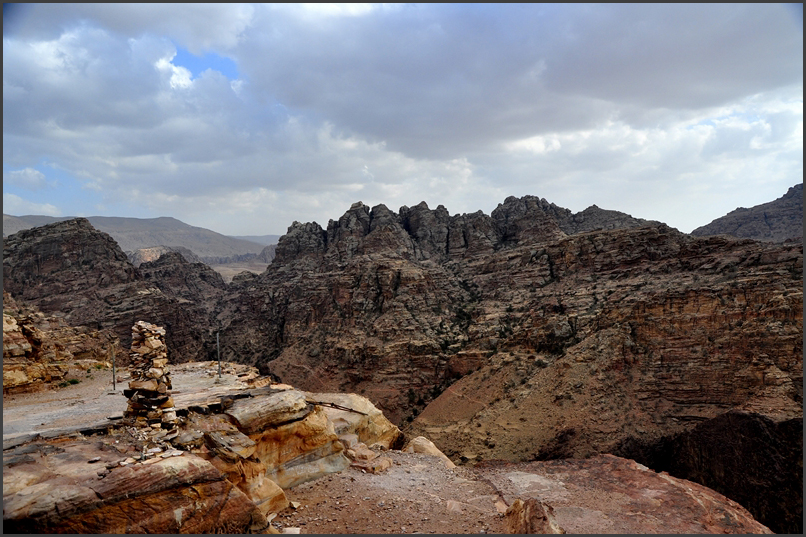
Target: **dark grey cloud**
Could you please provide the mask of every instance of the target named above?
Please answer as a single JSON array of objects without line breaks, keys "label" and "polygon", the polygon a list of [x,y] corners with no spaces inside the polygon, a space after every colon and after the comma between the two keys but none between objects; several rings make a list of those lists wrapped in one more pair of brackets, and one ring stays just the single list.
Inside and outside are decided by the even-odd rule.
[{"label": "dark grey cloud", "polygon": [[[588,128],[611,116],[639,120],[659,109],[704,109],[783,85],[797,83],[802,77],[802,36],[782,6],[763,5],[729,6],[720,5],[606,5],[412,6],[374,11],[367,16],[310,23],[291,12],[261,9],[237,50],[255,92],[263,92],[291,107],[315,113],[343,127],[415,156],[444,157],[485,147],[491,143],[548,132]],[[620,106],[630,107],[622,115]]]},{"label": "dark grey cloud", "polygon": [[[49,169],[67,173],[110,206],[130,206],[142,216],[167,214],[236,234],[282,233],[290,221],[335,219],[353,200],[396,207],[421,202],[446,205],[451,212],[490,211],[508,195],[535,194],[578,211],[595,204],[690,229],[735,208],[773,199],[802,177],[802,28],[790,8],[777,5],[416,5],[324,8],[360,12],[338,14],[289,5],[168,4],[27,4],[4,20],[3,75],[4,175],[12,172],[18,189],[3,196],[16,207],[42,207],[67,214],[58,200],[33,197],[29,186],[51,181]],[[236,61],[240,80],[234,81],[211,69],[194,78],[172,58],[178,46],[197,54],[208,50]],[[740,196],[765,196],[753,202]]]}]

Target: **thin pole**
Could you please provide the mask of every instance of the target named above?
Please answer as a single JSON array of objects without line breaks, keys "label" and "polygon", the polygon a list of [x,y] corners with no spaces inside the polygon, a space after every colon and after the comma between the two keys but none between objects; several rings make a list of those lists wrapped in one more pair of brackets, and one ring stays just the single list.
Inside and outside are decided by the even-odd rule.
[{"label": "thin pole", "polygon": [[115,354],[114,343],[112,343],[111,350],[112,357],[113,375],[113,391],[116,391],[116,365]]},{"label": "thin pole", "polygon": [[217,331],[216,337],[217,343],[217,347],[218,369],[218,378],[221,379],[221,362],[220,353],[219,332],[221,331]]}]

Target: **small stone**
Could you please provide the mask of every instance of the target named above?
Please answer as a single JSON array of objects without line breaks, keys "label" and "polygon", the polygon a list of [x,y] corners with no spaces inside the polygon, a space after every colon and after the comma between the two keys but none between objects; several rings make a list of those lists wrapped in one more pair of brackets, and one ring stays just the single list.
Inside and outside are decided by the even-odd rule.
[{"label": "small stone", "polygon": [[95,463],[100,461],[101,459],[101,457],[99,456],[97,457],[95,457],[89,460],[88,463]]}]

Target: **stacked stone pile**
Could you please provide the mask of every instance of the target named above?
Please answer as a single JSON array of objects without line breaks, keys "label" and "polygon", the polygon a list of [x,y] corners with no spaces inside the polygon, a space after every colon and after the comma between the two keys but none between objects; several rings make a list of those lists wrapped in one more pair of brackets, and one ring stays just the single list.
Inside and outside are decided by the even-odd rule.
[{"label": "stacked stone pile", "polygon": [[143,321],[138,321],[132,328],[132,343],[130,355],[132,381],[129,382],[129,389],[123,392],[129,398],[128,407],[124,415],[136,425],[147,426],[156,429],[175,429],[177,418],[171,391],[172,387],[168,370],[167,346],[164,341],[165,329]]}]

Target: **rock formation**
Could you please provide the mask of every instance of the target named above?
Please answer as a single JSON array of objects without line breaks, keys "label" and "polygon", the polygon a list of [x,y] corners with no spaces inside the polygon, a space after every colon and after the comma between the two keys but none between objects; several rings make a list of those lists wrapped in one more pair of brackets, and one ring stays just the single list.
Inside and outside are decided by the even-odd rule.
[{"label": "rock formation", "polygon": [[109,367],[109,354],[118,344],[112,332],[93,330],[87,327],[71,327],[61,318],[47,316],[35,307],[20,304],[8,293],[4,291],[3,300],[3,391],[8,394],[39,391],[64,380],[70,367],[82,367],[95,366],[105,368]]},{"label": "rock formation", "polygon": [[178,253],[189,263],[201,263],[202,261],[197,255],[187,248],[179,246],[168,246],[161,245],[151,247],[138,249],[132,252],[126,252],[127,257],[132,264],[136,267],[140,267],[141,263],[157,261],[163,254],[170,252]]},{"label": "rock formation", "polygon": [[[146,318],[168,328],[169,335],[166,342],[174,360],[179,362],[215,356],[214,340],[210,341],[212,318],[204,303],[204,296],[198,293],[192,301],[162,292],[158,286],[144,278],[140,271],[133,266],[110,236],[94,229],[86,219],[79,218],[22,231],[4,240],[3,265],[3,288],[17,299],[36,306],[46,314],[60,313],[69,325],[113,330],[123,348],[129,348],[131,341],[130,328],[137,320]],[[199,285],[199,289],[213,289],[224,283],[204,274],[209,268],[199,264],[189,264],[182,260],[187,286],[195,282],[212,282],[205,286]],[[197,277],[188,277],[195,270],[202,274]],[[166,259],[163,263],[182,258],[178,256]]]},{"label": "rock formation", "polygon": [[[359,202],[326,226],[295,222],[277,244],[275,260],[262,275],[241,275],[225,288],[215,286],[184,260],[164,256],[165,270],[143,269],[149,279],[105,248],[105,264],[132,271],[112,294],[99,284],[90,295],[87,274],[110,272],[99,263],[86,262],[80,271],[81,248],[60,229],[23,237],[24,231],[8,239],[4,251],[5,284],[55,309],[63,305],[77,317],[76,295],[92,307],[92,322],[122,323],[117,297],[138,297],[138,315],[168,327],[170,355],[210,359],[215,347],[214,327],[220,327],[222,358],[258,366],[262,372],[311,392],[355,391],[371,399],[393,423],[407,427],[412,436],[423,434],[456,463],[494,458],[520,460],[594,456],[598,453],[655,453],[665,445],[685,446],[669,442],[734,409],[782,420],[802,419],[802,243],[769,244],[725,237],[691,237],[667,226],[592,207],[574,216],[536,197],[508,198],[489,217],[481,212],[450,216],[442,205],[432,210],[424,203],[394,213],[382,204],[371,208]],[[763,522],[776,529],[767,506],[747,505]],[[66,274],[78,291],[72,294],[58,288],[56,274]],[[746,484],[756,497],[773,487],[769,481]],[[770,442],[756,448],[772,457],[777,447]],[[50,240],[57,255],[48,258],[48,249],[36,246]],[[193,279],[165,277],[172,272],[198,275]],[[112,306],[93,298],[101,294]],[[787,501],[802,504],[802,496]]]},{"label": "rock formation", "polygon": [[610,455],[599,455],[586,459],[571,459],[524,463],[488,463],[476,469],[480,475],[495,486],[509,507],[507,514],[508,528],[522,533],[536,528],[546,533],[682,534],[705,533],[772,533],[769,529],[755,520],[747,510],[735,502],[699,484],[653,471],[633,461]]},{"label": "rock formation", "polygon": [[177,421],[176,411],[171,393],[172,388],[168,366],[168,352],[164,341],[165,329],[139,320],[132,328],[132,342],[129,363],[133,380],[129,382],[129,389],[124,392],[129,399],[127,411],[123,415],[134,425],[144,427],[148,426],[158,429],[174,429]]},{"label": "rock formation", "polygon": [[[198,375],[214,374],[213,363],[177,365],[186,385],[177,399],[178,426],[176,432],[130,427],[118,419],[48,434],[4,438],[3,469],[4,530],[16,533],[278,533],[283,520],[285,534],[306,525],[307,532],[374,531],[402,528],[406,531],[503,531],[504,511],[511,531],[591,532],[768,533],[743,507],[702,486],[654,472],[631,461],[610,456],[539,463],[488,463],[476,468],[447,468],[444,456],[424,437],[412,440],[413,452],[398,451],[402,434],[365,397],[340,393],[306,393],[278,384],[253,389],[238,382],[199,389]],[[263,382],[246,368],[224,363],[224,370],[245,372],[255,386]],[[317,491],[318,501],[308,501],[306,491]]]},{"label": "rock formation", "polygon": [[[101,427],[81,429],[92,438],[68,431],[50,440],[33,437],[4,442],[4,529],[12,532],[61,533],[216,533],[272,532],[268,522],[289,504],[283,490],[346,468],[350,465],[327,410],[356,413],[348,428],[357,441],[376,444],[401,434],[367,399],[347,394],[309,394],[278,385],[253,389],[231,389],[216,402],[202,392],[175,410],[181,415],[176,432],[128,427],[125,419]],[[155,346],[159,354],[158,327],[138,323],[135,349]],[[337,405],[338,409],[307,402],[311,396],[326,402],[333,398],[358,408]],[[131,389],[136,393],[143,393],[137,385]]]},{"label": "rock formation", "polygon": [[785,195],[776,200],[749,208],[738,208],[730,213],[692,231],[693,236],[707,236],[724,234],[738,237],[771,242],[783,242],[788,239],[802,240],[803,232],[803,183],[790,187]]}]

